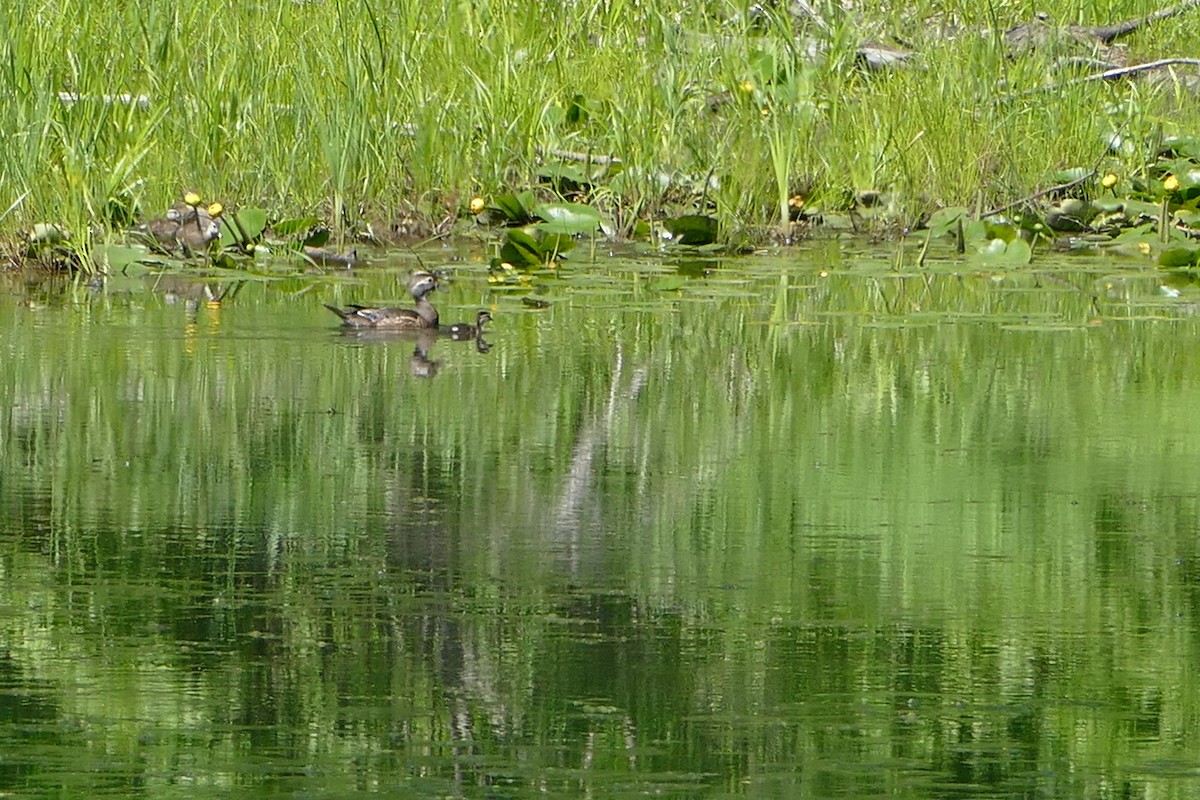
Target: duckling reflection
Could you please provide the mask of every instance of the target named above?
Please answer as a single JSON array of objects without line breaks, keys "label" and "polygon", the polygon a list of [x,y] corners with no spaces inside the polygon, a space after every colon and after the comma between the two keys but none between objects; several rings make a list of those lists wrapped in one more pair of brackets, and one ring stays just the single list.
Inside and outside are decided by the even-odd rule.
[{"label": "duckling reflection", "polygon": [[191,309],[202,304],[218,304],[232,299],[246,282],[239,280],[226,283],[190,279],[184,276],[161,274],[154,274],[147,277],[147,287],[150,291],[161,294],[166,304],[173,305],[182,302],[187,308]]}]

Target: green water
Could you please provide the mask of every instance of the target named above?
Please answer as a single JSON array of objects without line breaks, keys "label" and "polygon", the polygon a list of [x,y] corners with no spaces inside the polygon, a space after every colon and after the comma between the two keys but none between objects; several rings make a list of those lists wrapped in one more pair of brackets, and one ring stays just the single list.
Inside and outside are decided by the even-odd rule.
[{"label": "green water", "polygon": [[7,280],[0,289],[0,797],[104,797],[693,798],[1195,798],[1200,786],[1200,438],[1190,425],[1200,394],[1200,325],[1194,291],[1164,292],[1162,275],[1099,259],[990,275],[948,265],[906,273],[826,244],[804,253],[721,261],[673,256],[607,260],[507,289],[490,284],[478,260],[430,251],[423,259],[448,277],[435,299],[448,323],[494,308],[487,344],[342,335],[322,304],[401,299],[410,260],[339,275],[247,282],[218,305],[187,301],[180,286],[126,278],[101,291]]}]

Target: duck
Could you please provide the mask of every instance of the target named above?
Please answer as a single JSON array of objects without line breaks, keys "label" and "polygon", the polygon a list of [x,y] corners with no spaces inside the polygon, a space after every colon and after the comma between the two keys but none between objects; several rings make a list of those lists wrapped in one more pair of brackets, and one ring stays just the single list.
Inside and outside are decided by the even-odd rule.
[{"label": "duck", "polygon": [[153,248],[171,253],[181,246],[188,255],[207,251],[213,241],[220,237],[220,229],[216,218],[206,209],[194,207],[184,202],[178,202],[169,209],[163,217],[153,219],[139,226],[134,232],[144,237]]},{"label": "duck", "polygon": [[454,341],[466,341],[482,336],[484,325],[492,319],[492,315],[487,310],[480,310],[477,315],[475,324],[465,323],[459,323],[441,328],[441,332],[449,336]]},{"label": "duck", "polygon": [[153,219],[137,227],[134,231],[138,236],[144,238],[153,249],[168,252],[172,252],[177,246],[177,235],[180,227],[178,217],[173,211],[168,211],[166,216]]},{"label": "duck", "polygon": [[302,251],[305,258],[314,265],[320,267],[342,267],[348,269],[354,268],[358,262],[357,250],[356,248],[347,253],[341,253],[317,247],[304,246]]},{"label": "duck", "polygon": [[409,285],[409,292],[416,302],[415,310],[391,307],[366,307],[352,304],[348,308],[342,309],[328,304],[324,305],[342,320],[343,325],[352,328],[368,328],[404,330],[438,329],[438,311],[428,299],[428,295],[438,287],[435,275],[425,271],[418,271],[413,275]]},{"label": "duck", "polygon": [[209,210],[198,206],[194,207],[185,203],[176,203],[167,214],[167,219],[176,218],[179,226],[176,235],[177,242],[188,255],[209,251],[212,242],[220,238],[220,228],[216,218]]}]

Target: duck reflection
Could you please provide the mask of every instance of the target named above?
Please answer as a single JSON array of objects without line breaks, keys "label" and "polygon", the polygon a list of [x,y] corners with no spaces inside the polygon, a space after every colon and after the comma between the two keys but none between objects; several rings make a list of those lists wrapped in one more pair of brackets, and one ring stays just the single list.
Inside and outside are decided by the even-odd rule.
[{"label": "duck reflection", "polygon": [[436,328],[411,329],[403,330],[372,327],[360,328],[345,326],[336,332],[341,337],[358,341],[387,341],[406,340],[415,343],[409,361],[410,374],[417,378],[434,378],[441,369],[444,363],[432,356],[433,347],[439,338],[455,341],[473,342],[478,353],[488,353],[492,346],[483,338],[483,324],[491,320],[491,314],[486,311],[479,311],[475,324],[464,323]]},{"label": "duck reflection", "polygon": [[217,305],[233,299],[246,281],[240,280],[226,282],[198,280],[194,278],[175,275],[155,274],[148,277],[149,289],[153,292],[160,294],[168,305],[182,304],[189,315],[193,315],[201,305]]},{"label": "duck reflection", "polygon": [[429,354],[436,337],[432,331],[422,331],[416,335],[416,341],[413,352],[409,360],[410,373],[417,378],[434,378],[441,367],[441,362],[431,359]]}]

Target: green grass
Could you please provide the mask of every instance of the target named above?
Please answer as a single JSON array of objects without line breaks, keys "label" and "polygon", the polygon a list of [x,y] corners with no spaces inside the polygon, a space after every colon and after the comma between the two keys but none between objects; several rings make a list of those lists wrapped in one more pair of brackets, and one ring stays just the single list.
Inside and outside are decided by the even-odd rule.
[{"label": "green grass", "polygon": [[[230,205],[257,204],[281,215],[316,211],[338,227],[366,222],[379,234],[461,213],[469,198],[536,185],[540,154],[555,149],[609,154],[622,159],[620,180],[610,174],[592,200],[624,220],[699,209],[719,216],[728,234],[781,222],[791,195],[833,208],[867,188],[890,193],[892,218],[903,223],[946,203],[991,207],[1046,185],[1056,168],[1097,164],[1128,174],[1142,167],[1159,132],[1196,132],[1200,105],[1177,101],[1170,87],[1136,83],[1069,85],[1045,92],[1052,52],[1010,59],[993,31],[1033,18],[1034,3],[925,0],[881,10],[863,3],[853,17],[831,11],[829,30],[800,32],[782,7],[755,21],[741,2],[632,2],[386,3],[374,0],[276,3],[217,0],[202,4],[112,4],[15,0],[0,48],[0,123],[0,208],[18,204],[0,223],[7,238],[39,221],[59,221],[83,244],[129,225],[128,213],[158,214],[187,187]],[[1200,13],[1192,12],[1131,37],[1130,61],[1183,54],[1200,33]],[[863,41],[895,35],[920,53],[913,68],[867,74],[855,66],[854,49]],[[1131,1],[1063,4],[1054,17],[1065,22],[1103,23],[1152,11],[1157,3]],[[1135,145],[1123,156],[1107,155],[1104,142],[1117,130]],[[815,61],[803,53],[805,37],[816,39],[825,52]],[[724,91],[731,100],[709,112],[708,99]],[[112,95],[144,97],[144,102],[107,102]]]}]

